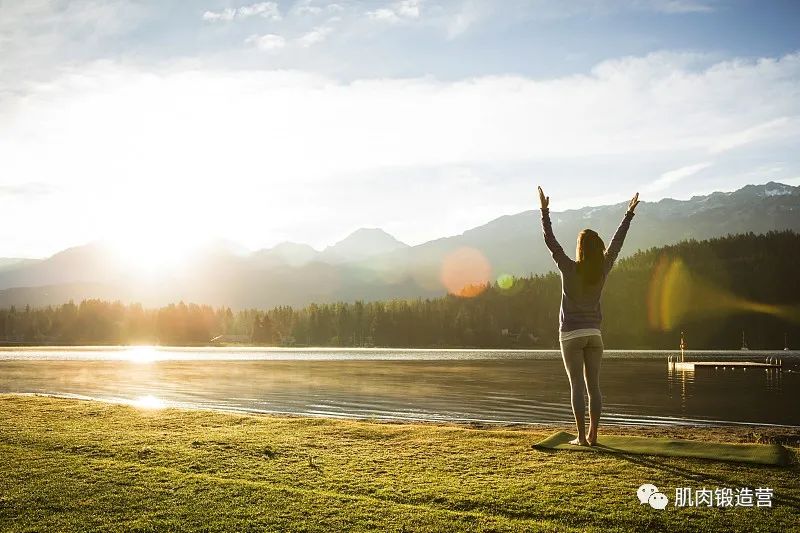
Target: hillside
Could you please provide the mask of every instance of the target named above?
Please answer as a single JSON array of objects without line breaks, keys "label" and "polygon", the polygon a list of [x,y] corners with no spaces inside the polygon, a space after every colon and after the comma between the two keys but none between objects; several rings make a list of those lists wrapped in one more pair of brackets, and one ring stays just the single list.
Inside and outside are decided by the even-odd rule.
[{"label": "hillside", "polygon": [[[560,279],[554,273],[512,279],[512,283],[493,283],[475,297],[447,296],[367,302],[317,304],[296,308],[285,306],[237,311],[228,308],[179,303],[155,309],[96,300],[45,308],[17,308],[0,310],[0,341],[14,343],[95,344],[144,343],[182,345],[205,344],[218,335],[247,335],[255,344],[272,345],[522,348],[556,348]],[[677,347],[680,331],[685,331],[690,348],[739,348],[743,330],[752,349],[781,349],[785,333],[794,348],[800,339],[800,280],[794,271],[800,262],[800,234],[787,231],[763,235],[743,234],[702,241],[693,240],[646,250],[620,261],[610,275],[604,294],[604,341],[608,348],[668,349]]]},{"label": "hillside", "polygon": [[[409,247],[378,228],[360,229],[321,252],[301,243],[284,243],[248,254],[232,252],[229,246],[209,246],[188,258],[180,269],[161,270],[144,276],[120,259],[109,246],[98,243],[68,249],[42,261],[25,262],[0,269],[0,306],[48,305],[89,298],[116,299],[155,307],[178,301],[197,301],[237,309],[345,301],[440,296],[448,292],[442,279],[445,266],[466,271],[471,282],[496,280],[502,275],[525,276],[549,272],[554,267],[542,240],[538,209],[501,217],[460,234]],[[707,239],[730,234],[787,230],[800,231],[800,188],[772,182],[762,185],[749,185],[734,192],[717,192],[683,201],[668,199],[640,204],[620,257],[626,257],[644,249],[672,244],[688,239]],[[571,254],[575,237],[582,228],[594,227],[608,242],[624,213],[624,203],[552,213],[554,231],[566,250]]]}]

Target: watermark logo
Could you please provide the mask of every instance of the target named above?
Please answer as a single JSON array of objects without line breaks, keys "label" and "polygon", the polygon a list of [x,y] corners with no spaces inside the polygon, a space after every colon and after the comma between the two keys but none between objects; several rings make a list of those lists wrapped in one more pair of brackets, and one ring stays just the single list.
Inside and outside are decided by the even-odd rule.
[{"label": "watermark logo", "polygon": [[666,495],[659,491],[655,485],[651,484],[642,484],[637,491],[637,496],[641,504],[647,503],[653,508],[662,510],[666,508],[669,500]]},{"label": "watermark logo", "polygon": [[[677,487],[675,491],[675,497],[673,503],[674,507],[772,507],[773,489],[766,487],[751,488],[745,487],[735,489],[726,487],[710,489],[705,487],[698,489],[693,489],[689,487]],[[649,504],[652,508],[662,510],[668,506],[669,498],[653,484],[643,484],[637,489],[637,494],[640,504]]]}]

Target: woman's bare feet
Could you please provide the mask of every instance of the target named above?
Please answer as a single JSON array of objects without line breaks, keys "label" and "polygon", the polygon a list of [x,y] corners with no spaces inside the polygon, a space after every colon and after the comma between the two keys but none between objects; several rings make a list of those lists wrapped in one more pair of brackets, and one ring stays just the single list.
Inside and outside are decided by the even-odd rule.
[{"label": "woman's bare feet", "polygon": [[588,434],[588,439],[587,437],[588,445],[591,446],[595,446],[597,443],[597,432],[595,429],[594,431],[590,430]]},{"label": "woman's bare feet", "polygon": [[576,438],[570,441],[569,440],[569,444],[583,446],[589,446],[588,440],[584,439]]}]

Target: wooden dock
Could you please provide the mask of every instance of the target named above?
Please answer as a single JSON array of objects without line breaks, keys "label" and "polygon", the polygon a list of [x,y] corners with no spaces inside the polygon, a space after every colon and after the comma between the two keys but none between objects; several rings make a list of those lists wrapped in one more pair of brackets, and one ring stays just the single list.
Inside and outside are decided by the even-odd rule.
[{"label": "wooden dock", "polygon": [[685,362],[676,361],[667,363],[677,370],[690,370],[719,368],[766,369],[782,369],[780,364],[761,363],[755,362],[729,361],[707,361]]}]

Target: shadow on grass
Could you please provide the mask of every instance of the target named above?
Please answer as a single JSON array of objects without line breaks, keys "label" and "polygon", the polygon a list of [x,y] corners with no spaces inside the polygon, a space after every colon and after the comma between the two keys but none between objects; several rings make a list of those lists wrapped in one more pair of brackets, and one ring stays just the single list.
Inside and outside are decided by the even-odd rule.
[{"label": "shadow on grass", "polygon": [[[652,459],[642,455],[626,453],[614,448],[598,444],[593,447],[598,451],[605,454],[610,458],[618,458],[639,466],[661,471],[679,477],[683,477],[698,481],[712,481],[724,487],[750,487],[748,481],[731,477],[708,473],[703,466],[710,463],[720,464],[716,461],[698,458],[680,458],[687,461],[697,461],[697,468],[685,467],[667,464],[663,461]],[[800,511],[800,498],[784,494],[774,494],[772,499],[774,503],[787,506]],[[786,466],[748,464],[747,467],[762,470],[786,469]],[[549,454],[566,453],[572,453],[568,450],[533,447],[538,451]],[[789,466],[796,465],[797,461],[795,456]]]},{"label": "shadow on grass", "polygon": [[[661,462],[638,455],[616,452],[609,452],[633,464],[659,470],[677,476],[682,476],[701,481],[713,481],[723,486],[730,487],[746,487],[750,486],[748,481],[727,476],[711,474],[703,469],[703,465],[706,461],[699,459],[702,463],[695,468],[691,468],[665,464]],[[776,503],[791,507],[796,510],[800,510],[800,498],[784,494],[774,494],[772,499]],[[747,465],[750,468],[769,470],[786,467],[778,467],[770,465]]]}]

